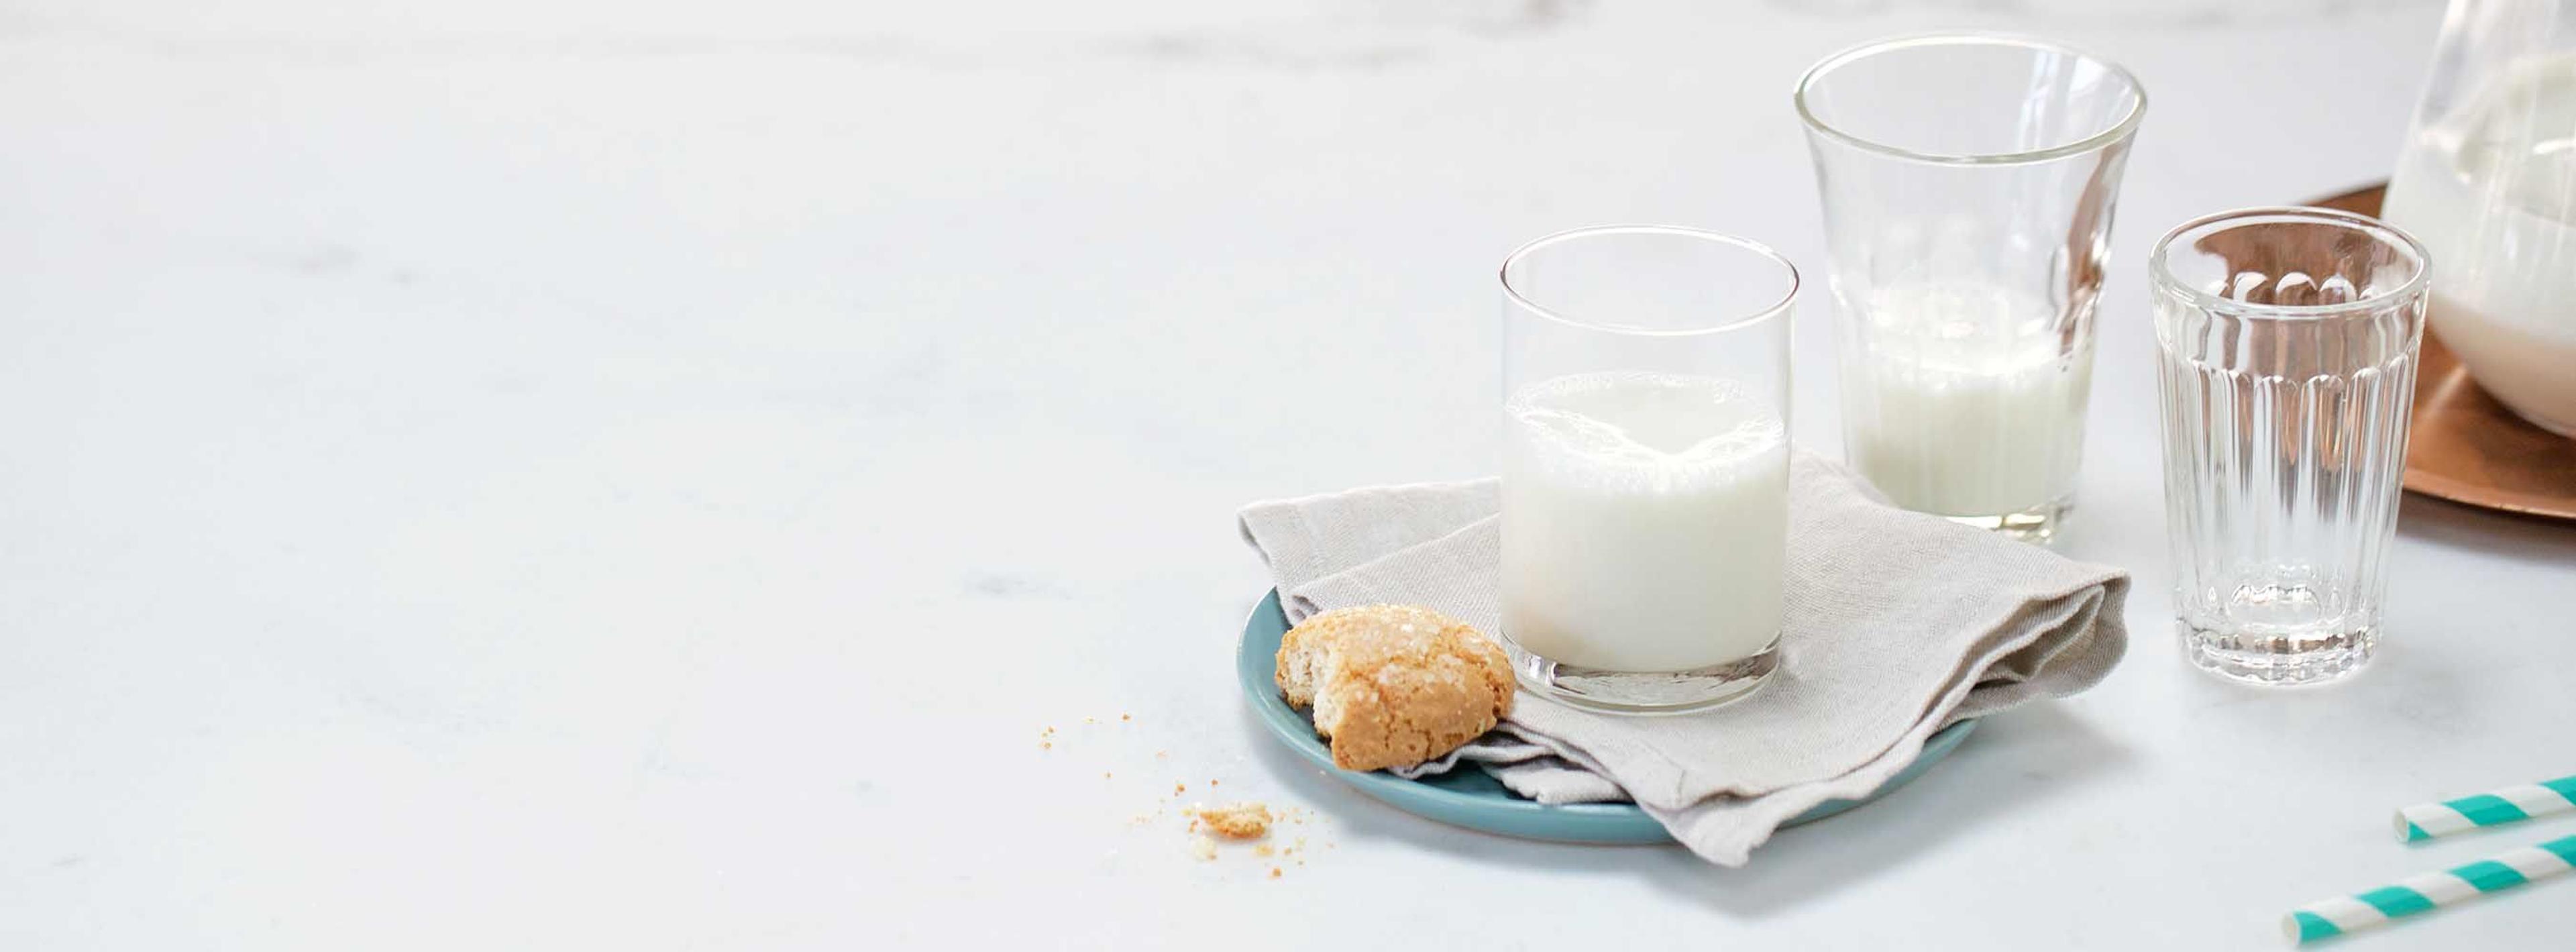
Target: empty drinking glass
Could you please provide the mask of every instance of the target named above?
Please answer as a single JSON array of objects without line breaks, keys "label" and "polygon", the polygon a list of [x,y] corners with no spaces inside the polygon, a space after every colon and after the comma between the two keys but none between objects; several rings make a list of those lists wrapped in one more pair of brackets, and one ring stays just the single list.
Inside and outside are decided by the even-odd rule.
[{"label": "empty drinking glass", "polygon": [[2386,556],[2392,542],[2429,281],[2428,255],[2411,236],[2365,217],[2326,209],[2258,208],[2216,214],[2184,224],[2157,243],[2150,264],[2159,354],[2167,520],[2176,574],[2174,597],[2179,630],[2194,664],[2234,679],[2275,685],[2327,680],[2356,669],[2370,658],[2380,627]]},{"label": "empty drinking glass", "polygon": [[1830,246],[1846,451],[1855,468],[1899,505],[2039,542],[2051,537],[2074,495],[2093,360],[2093,318],[2118,184],[2146,102],[2139,84],[2121,67],[2073,50],[2035,40],[1983,35],[1935,35],[1877,42],[1826,58],[1801,79],[1795,98],[1813,154]]}]

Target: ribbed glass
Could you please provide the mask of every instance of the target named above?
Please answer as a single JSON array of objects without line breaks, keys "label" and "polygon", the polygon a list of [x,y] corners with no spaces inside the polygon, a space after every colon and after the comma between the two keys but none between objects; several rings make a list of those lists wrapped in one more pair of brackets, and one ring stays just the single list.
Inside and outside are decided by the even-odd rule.
[{"label": "ribbed glass", "polygon": [[2264,683],[2299,683],[2336,677],[2367,662],[2378,634],[2429,285],[2427,256],[2411,237],[2366,218],[2329,210],[2274,208],[2229,212],[2187,223],[2157,245],[2152,264],[2159,355],[2167,514],[2173,558],[2178,626],[2193,662],[2224,675]]}]

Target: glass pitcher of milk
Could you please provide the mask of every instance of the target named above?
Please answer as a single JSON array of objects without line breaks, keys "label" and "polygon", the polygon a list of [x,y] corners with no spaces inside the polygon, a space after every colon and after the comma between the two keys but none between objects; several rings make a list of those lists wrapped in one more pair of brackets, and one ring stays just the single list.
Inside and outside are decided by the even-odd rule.
[{"label": "glass pitcher of milk", "polygon": [[2383,218],[2417,236],[2434,260],[2431,328],[2489,394],[2527,420],[2561,435],[2576,436],[2576,0],[2453,0],[2412,128],[2386,198]]}]

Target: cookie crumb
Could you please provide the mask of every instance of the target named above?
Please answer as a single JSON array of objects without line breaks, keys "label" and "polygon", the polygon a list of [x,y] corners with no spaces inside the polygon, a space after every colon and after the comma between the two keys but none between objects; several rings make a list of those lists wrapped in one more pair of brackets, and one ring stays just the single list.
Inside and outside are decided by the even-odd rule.
[{"label": "cookie crumb", "polygon": [[1191,844],[1192,855],[1203,861],[1211,861],[1215,859],[1217,854],[1217,846],[1215,840],[1203,833],[1194,837]]},{"label": "cookie crumb", "polygon": [[1051,749],[1052,746],[1051,742],[1041,741],[1041,749]]},{"label": "cookie crumb", "polygon": [[1088,724],[1097,724],[1096,718],[1086,716],[1083,720],[1083,723]]},{"label": "cookie crumb", "polygon": [[1112,776],[1112,772],[1104,771],[1103,775],[1104,779],[1110,779]]},{"label": "cookie crumb", "polygon": [[1258,845],[1255,849],[1255,855],[1266,858],[1275,855],[1275,848],[1270,844],[1265,843]]},{"label": "cookie crumb", "polygon": [[1120,719],[1123,722],[1132,721],[1132,715],[1130,714],[1122,713]]},{"label": "cookie crumb", "polygon": [[1163,750],[1157,750],[1154,754],[1155,758],[1160,759],[1165,759],[1167,756],[1167,752]]},{"label": "cookie crumb", "polygon": [[1268,833],[1273,817],[1266,805],[1254,802],[1241,802],[1218,807],[1192,806],[1187,812],[1219,835],[1238,840],[1260,838]]},{"label": "cookie crumb", "polygon": [[1183,793],[1186,789],[1185,783],[1176,783],[1173,792],[1176,795]]},{"label": "cookie crumb", "polygon": [[1282,874],[1281,868],[1274,866],[1269,871],[1269,878],[1276,879],[1281,878]]},{"label": "cookie crumb", "polygon": [[1211,787],[1219,785],[1219,781],[1215,779],[1211,779],[1208,783]]}]

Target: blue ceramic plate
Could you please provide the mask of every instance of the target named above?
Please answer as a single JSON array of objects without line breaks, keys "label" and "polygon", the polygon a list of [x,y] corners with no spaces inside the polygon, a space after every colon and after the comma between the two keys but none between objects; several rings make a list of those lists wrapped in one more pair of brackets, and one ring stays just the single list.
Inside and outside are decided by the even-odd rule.
[{"label": "blue ceramic plate", "polygon": [[[1274,589],[1250,614],[1238,650],[1238,675],[1249,704],[1276,737],[1301,756],[1376,799],[1415,814],[1459,826],[1518,837],[1566,842],[1624,844],[1671,842],[1667,831],[1635,805],[1624,803],[1546,805],[1516,796],[1482,770],[1460,769],[1420,780],[1406,780],[1381,771],[1359,772],[1334,769],[1327,744],[1314,734],[1309,718],[1287,704],[1275,685],[1275,658],[1288,624]],[[1883,796],[1910,781],[1949,754],[1974,729],[1975,721],[1962,721],[1930,736],[1917,760],[1862,800],[1830,800],[1788,821],[1791,826],[1828,817]]]}]

